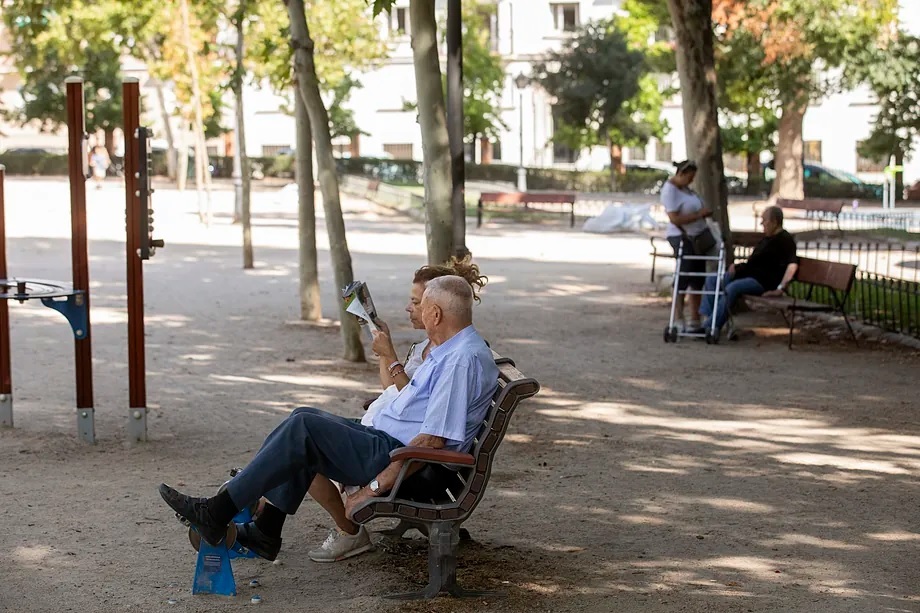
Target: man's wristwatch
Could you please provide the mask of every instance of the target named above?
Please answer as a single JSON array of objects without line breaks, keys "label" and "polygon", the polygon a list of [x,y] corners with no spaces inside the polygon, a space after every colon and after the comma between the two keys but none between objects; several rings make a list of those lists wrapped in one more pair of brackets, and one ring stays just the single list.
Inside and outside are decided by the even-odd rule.
[{"label": "man's wristwatch", "polygon": [[380,487],[379,483],[377,479],[373,479],[368,485],[368,487],[372,493],[376,494],[380,491]]},{"label": "man's wristwatch", "polygon": [[781,292],[783,292],[785,288],[785,287],[782,282],[777,287],[776,289]]}]

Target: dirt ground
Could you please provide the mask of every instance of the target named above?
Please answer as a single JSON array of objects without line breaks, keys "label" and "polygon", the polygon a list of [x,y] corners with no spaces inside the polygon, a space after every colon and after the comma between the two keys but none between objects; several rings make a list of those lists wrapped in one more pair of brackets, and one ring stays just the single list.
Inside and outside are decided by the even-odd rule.
[{"label": "dirt ground", "polygon": [[[195,558],[185,532],[156,495],[161,480],[203,495],[213,493],[231,466],[244,465],[269,430],[293,407],[309,404],[354,417],[377,386],[373,367],[341,362],[337,328],[292,324],[298,318],[296,208],[290,191],[255,193],[256,270],[241,270],[240,229],[230,225],[231,192],[214,192],[215,218],[210,230],[197,223],[195,195],[162,189],[155,195],[157,231],[168,243],[146,267],[149,443],[126,445],[127,395],[123,189],[114,183],[88,194],[97,445],[82,445],[75,437],[72,334],[61,316],[36,304],[11,304],[16,428],[0,430],[0,494],[3,504],[0,538],[0,611],[246,611],[254,592],[270,611],[404,611],[841,612],[920,611],[920,426],[917,421],[919,356],[909,348],[865,342],[858,349],[836,330],[808,329],[789,352],[781,323],[771,314],[745,314],[740,321],[751,331],[738,341],[711,347],[699,342],[662,343],[668,307],[648,283],[648,241],[642,237],[586,235],[559,224],[497,223],[470,230],[469,243],[490,282],[475,313],[477,327],[496,349],[542,383],[542,393],[519,407],[496,462],[488,496],[466,525],[475,540],[461,548],[459,579],[466,587],[504,590],[505,598],[403,604],[382,596],[416,587],[426,580],[425,541],[384,542],[372,553],[332,566],[311,563],[305,553],[322,541],[330,522],[310,501],[286,524],[280,565],[247,559],[234,562],[240,595],[234,598],[190,595]],[[402,312],[411,272],[424,261],[423,226],[347,199],[347,222],[356,278],[366,279],[401,348],[416,338]],[[6,183],[10,275],[57,279],[70,277],[68,194],[65,182],[10,180]],[[335,296],[323,227],[320,221],[324,313],[332,318]]]}]

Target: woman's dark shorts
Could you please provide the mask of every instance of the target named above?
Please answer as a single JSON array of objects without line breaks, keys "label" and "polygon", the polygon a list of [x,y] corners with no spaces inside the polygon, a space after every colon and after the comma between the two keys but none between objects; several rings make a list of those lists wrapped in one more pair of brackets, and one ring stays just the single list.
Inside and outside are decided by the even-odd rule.
[{"label": "woman's dark shorts", "polygon": [[[682,259],[680,269],[680,273],[706,273],[706,260]],[[679,280],[678,289],[683,290],[690,288],[697,290],[703,289],[705,277],[701,276],[684,276],[682,275]],[[693,246],[688,238],[681,236],[666,237],[674,252],[676,258],[681,241],[683,241],[683,255],[693,255]]]}]

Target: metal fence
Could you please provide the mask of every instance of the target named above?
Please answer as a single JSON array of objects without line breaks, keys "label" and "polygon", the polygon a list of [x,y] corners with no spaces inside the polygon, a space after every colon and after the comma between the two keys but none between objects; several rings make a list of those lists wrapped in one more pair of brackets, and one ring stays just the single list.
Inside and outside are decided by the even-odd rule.
[{"label": "metal fence", "polygon": [[[846,312],[864,323],[889,331],[920,338],[920,244],[877,243],[828,241],[798,243],[797,254],[802,257],[852,264],[857,266],[856,278],[845,305]],[[811,288],[794,282],[788,290],[791,295],[836,307],[831,291],[820,287]],[[748,247],[736,247],[736,258],[743,259],[750,255],[752,249]]]},{"label": "metal fence", "polygon": [[854,210],[841,212],[839,218],[840,229],[851,231],[888,229],[913,233],[920,233],[920,211],[916,210],[902,211],[885,210],[865,211]]}]

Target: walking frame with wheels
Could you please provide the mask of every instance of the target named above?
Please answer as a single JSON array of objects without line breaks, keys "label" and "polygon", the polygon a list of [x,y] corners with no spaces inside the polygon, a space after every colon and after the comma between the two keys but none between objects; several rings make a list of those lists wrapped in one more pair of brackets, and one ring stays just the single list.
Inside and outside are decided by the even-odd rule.
[{"label": "walking frame with wheels", "polygon": [[[669,322],[664,331],[664,342],[676,342],[681,337],[704,338],[708,344],[717,344],[719,340],[719,330],[716,325],[716,321],[720,300],[724,299],[723,292],[723,282],[726,270],[725,263],[725,249],[724,242],[719,241],[718,256],[684,254],[684,241],[680,242],[675,260],[675,269],[672,290],[672,297]],[[713,311],[708,328],[703,332],[688,331],[681,329],[676,320],[678,314],[677,307],[680,297],[689,294],[710,295],[714,297]],[[679,289],[681,277],[710,277],[714,275],[716,280],[714,290],[701,289]],[[689,260],[709,262],[716,262],[716,272],[682,272],[682,264],[685,259]]]}]

